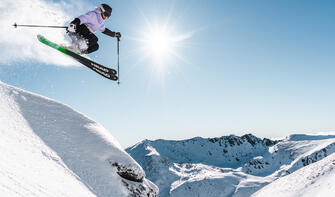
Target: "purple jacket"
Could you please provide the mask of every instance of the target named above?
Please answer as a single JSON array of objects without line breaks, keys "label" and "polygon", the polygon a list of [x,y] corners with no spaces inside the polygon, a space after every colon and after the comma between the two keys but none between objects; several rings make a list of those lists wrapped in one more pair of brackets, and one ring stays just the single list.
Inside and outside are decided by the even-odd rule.
[{"label": "purple jacket", "polygon": [[78,17],[80,20],[80,24],[85,24],[93,33],[97,31],[98,30],[102,31],[101,32],[105,31],[105,27],[103,18],[102,17],[100,11],[99,13],[99,8],[96,9]]}]

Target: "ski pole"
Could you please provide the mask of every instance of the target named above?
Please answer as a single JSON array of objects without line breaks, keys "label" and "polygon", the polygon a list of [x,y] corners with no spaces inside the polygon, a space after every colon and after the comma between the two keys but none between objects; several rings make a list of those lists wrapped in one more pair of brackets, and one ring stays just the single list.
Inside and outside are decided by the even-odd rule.
[{"label": "ski pole", "polygon": [[37,25],[19,25],[16,23],[13,24],[13,25],[15,28],[20,27],[34,27],[49,28],[67,28],[67,26],[51,26]]},{"label": "ski pole", "polygon": [[118,86],[120,83],[120,78],[119,65],[119,45],[120,39],[118,36],[117,41],[117,48],[118,62]]}]

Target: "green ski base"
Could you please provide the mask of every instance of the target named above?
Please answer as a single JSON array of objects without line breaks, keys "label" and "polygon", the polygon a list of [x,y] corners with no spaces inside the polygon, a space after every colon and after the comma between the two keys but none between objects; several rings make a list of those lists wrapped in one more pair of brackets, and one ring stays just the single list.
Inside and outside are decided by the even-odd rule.
[{"label": "green ski base", "polygon": [[37,37],[40,41],[41,42],[53,48],[58,50],[63,53],[67,55],[69,55],[66,50],[72,51],[73,52],[79,55],[80,55],[80,53],[73,51],[64,46],[59,45],[50,41],[43,36],[41,35],[37,35]]}]

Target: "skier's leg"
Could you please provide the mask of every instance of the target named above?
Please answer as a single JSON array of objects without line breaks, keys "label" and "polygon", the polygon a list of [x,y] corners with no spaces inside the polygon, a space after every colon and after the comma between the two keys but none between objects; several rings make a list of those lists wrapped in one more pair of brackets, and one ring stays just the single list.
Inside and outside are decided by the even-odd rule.
[{"label": "skier's leg", "polygon": [[[83,24],[78,27],[77,32],[73,40],[73,43],[77,49],[78,48],[81,52],[81,53],[86,54],[91,53],[98,50],[99,48],[98,41],[98,37],[93,34],[86,26],[86,25]],[[82,49],[81,45],[82,41],[80,40],[84,39],[87,44],[87,49]]]},{"label": "skier's leg", "polygon": [[91,53],[98,50],[99,49],[99,45],[97,44],[91,46],[85,51],[88,55],[88,53]]},{"label": "skier's leg", "polygon": [[84,52],[88,53],[91,53],[98,50],[99,48],[98,41],[98,37],[96,37],[92,32],[92,35],[91,33],[87,39],[88,41],[88,47],[86,51]]}]

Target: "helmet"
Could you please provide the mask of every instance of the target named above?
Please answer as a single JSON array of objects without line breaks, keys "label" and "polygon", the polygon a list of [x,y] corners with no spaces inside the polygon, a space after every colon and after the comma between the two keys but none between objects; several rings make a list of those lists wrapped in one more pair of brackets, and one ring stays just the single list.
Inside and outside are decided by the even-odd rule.
[{"label": "helmet", "polygon": [[103,14],[107,17],[110,17],[112,13],[112,9],[109,5],[105,4],[101,4],[100,9],[101,9]]}]

